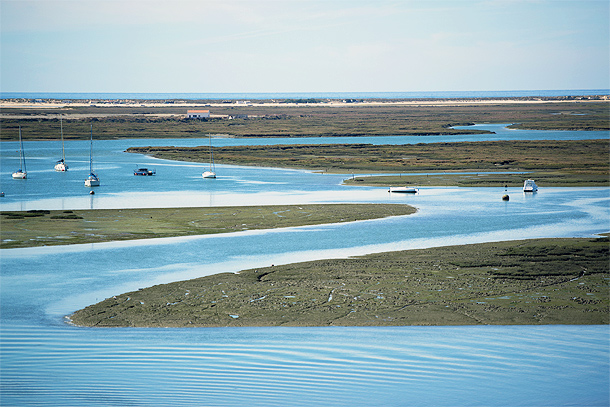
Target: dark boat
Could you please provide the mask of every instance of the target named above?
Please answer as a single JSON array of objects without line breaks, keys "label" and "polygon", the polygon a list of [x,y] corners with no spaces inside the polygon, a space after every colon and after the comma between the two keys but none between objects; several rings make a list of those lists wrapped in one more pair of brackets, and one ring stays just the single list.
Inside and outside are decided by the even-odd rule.
[{"label": "dark boat", "polygon": [[146,168],[139,168],[135,170],[134,171],[134,175],[139,176],[151,176],[156,174],[156,171],[154,170],[150,170]]}]

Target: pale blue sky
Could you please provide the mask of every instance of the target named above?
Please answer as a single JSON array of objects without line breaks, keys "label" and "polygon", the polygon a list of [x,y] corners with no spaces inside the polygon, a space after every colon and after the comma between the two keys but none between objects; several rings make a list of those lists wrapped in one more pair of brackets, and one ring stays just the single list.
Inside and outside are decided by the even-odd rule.
[{"label": "pale blue sky", "polygon": [[1,91],[6,92],[303,92],[470,91],[610,88],[610,9],[608,0],[458,0],[444,1],[258,0],[254,1],[216,0],[1,0]]}]

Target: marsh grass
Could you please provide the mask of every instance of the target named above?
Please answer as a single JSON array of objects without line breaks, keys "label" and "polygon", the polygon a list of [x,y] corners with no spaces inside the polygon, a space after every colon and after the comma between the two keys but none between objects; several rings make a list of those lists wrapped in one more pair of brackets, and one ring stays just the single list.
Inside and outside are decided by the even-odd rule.
[{"label": "marsh grass", "polygon": [[142,138],[201,138],[208,134],[222,134],[235,137],[294,137],[353,136],[432,135],[443,135],[489,133],[488,131],[451,129],[452,126],[479,123],[516,123],[514,127],[547,130],[610,130],[609,101],[564,101],[560,103],[481,103],[458,105],[403,105],[389,104],[350,106],[322,106],[318,104],[307,106],[209,106],[212,114],[222,116],[248,116],[231,120],[216,118],[204,121],[185,119],[187,107],[108,107],[102,106],[55,108],[3,108],[1,140],[18,140],[18,126],[22,126],[24,140],[41,139],[57,139],[60,132],[59,114],[64,114],[63,129],[65,139],[84,139],[88,137],[90,124],[94,125],[95,137],[99,139]]},{"label": "marsh grass", "polygon": [[309,204],[307,205],[288,205],[236,207],[177,208],[124,209],[57,211],[0,212],[0,248],[10,248],[89,243],[109,241],[223,233],[256,229],[263,229],[344,222],[412,214],[417,210],[408,205],[386,204]]},{"label": "marsh grass", "polygon": [[[492,141],[420,144],[410,145],[380,145],[358,144],[246,146],[216,148],[214,154],[216,162],[258,166],[304,168],[318,171],[341,173],[371,173],[388,172],[399,173],[418,172],[438,172],[435,176],[420,175],[416,184],[425,185],[454,185],[475,186],[492,186],[523,183],[523,175],[511,175],[461,176],[457,179],[449,173],[458,171],[475,172],[536,172],[536,177],[555,185],[609,185],[609,170],[608,161],[610,145],[608,140],[559,141],[553,140],[537,140],[533,141]],[[169,146],[128,148],[128,152],[146,154],[165,159],[201,162],[206,162],[210,147],[178,147]],[[396,179],[371,178],[366,177],[361,184],[374,185],[396,184]]]}]

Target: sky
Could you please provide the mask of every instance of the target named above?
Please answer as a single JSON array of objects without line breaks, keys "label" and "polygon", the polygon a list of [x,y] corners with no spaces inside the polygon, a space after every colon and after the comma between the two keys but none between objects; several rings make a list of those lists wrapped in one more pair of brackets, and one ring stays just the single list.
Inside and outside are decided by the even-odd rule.
[{"label": "sky", "polygon": [[610,0],[372,0],[41,0],[0,0],[0,92],[166,92],[211,93],[258,92],[380,92],[610,89]]}]

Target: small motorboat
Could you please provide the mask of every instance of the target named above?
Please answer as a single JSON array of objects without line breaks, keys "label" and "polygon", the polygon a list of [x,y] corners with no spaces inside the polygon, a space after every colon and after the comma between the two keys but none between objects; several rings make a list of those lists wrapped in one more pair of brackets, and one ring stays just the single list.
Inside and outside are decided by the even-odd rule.
[{"label": "small motorboat", "polygon": [[405,187],[390,187],[388,192],[393,193],[418,193],[419,190],[417,188],[413,187],[403,186]]},{"label": "small motorboat", "polygon": [[524,181],[523,192],[536,192],[538,189],[537,185],[535,184],[534,180],[530,179],[528,179]]},{"label": "small motorboat", "polygon": [[152,176],[156,174],[156,171],[154,170],[150,170],[146,168],[139,168],[135,170],[134,171],[134,175],[137,176]]}]

